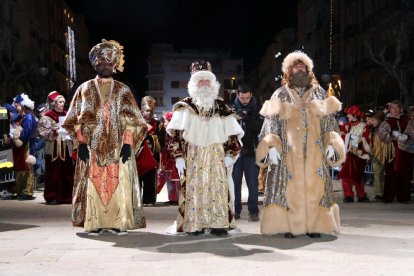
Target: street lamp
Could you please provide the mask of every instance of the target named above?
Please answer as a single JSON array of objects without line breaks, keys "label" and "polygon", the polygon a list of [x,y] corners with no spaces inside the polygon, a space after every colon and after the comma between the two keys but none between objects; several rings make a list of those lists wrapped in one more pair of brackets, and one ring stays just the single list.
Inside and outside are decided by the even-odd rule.
[{"label": "street lamp", "polygon": [[45,93],[46,95],[45,88],[45,80],[48,73],[48,68],[46,67],[40,67],[39,70],[39,72],[42,77],[42,88],[41,101],[43,101],[44,100],[46,96]]}]

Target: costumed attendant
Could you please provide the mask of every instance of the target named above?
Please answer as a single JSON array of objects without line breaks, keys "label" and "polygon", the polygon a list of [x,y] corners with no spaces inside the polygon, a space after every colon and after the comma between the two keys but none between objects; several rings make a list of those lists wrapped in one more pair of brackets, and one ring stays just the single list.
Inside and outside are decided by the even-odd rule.
[{"label": "costumed attendant", "polygon": [[327,93],[318,83],[313,73],[313,62],[304,52],[296,51],[287,55],[282,64],[283,79],[281,87],[275,91],[270,100],[265,102],[260,113],[266,117],[259,137],[260,141],[256,153],[256,162],[261,167],[269,165],[265,187],[263,206],[261,214],[261,233],[267,235],[283,234],[287,238],[293,238],[297,235],[306,234],[312,238],[319,238],[321,233],[338,233],[340,229],[339,208],[334,199],[332,183],[329,171],[329,166],[337,166],[343,162],[345,158],[344,144],[339,134],[339,127],[333,115],[341,109],[341,103],[333,96],[328,97]]},{"label": "costumed attendant", "polygon": [[370,134],[371,140],[370,146],[372,151],[371,156],[371,163],[373,171],[374,177],[374,184],[375,194],[373,199],[383,201],[384,177],[384,165],[386,161],[392,158],[390,153],[393,151],[392,143],[387,143],[381,142],[378,135],[379,129],[380,124],[385,120],[385,114],[381,109],[375,113],[367,124],[369,123],[371,128]]},{"label": "costumed attendant", "polygon": [[35,180],[33,166],[37,162],[34,156],[35,150],[34,146],[35,144],[37,123],[32,111],[34,107],[34,102],[25,94],[23,93],[16,96],[13,103],[17,111],[18,117],[13,122],[13,127],[10,131],[10,136],[13,140],[13,155],[16,184],[12,192],[17,195],[17,200],[31,200],[36,197],[33,197]]},{"label": "costumed attendant", "polygon": [[385,174],[383,199],[385,203],[392,203],[396,197],[398,202],[407,203],[411,198],[411,181],[413,174],[413,153],[411,148],[411,151],[409,145],[414,139],[414,133],[413,120],[410,120],[406,115],[402,114],[403,108],[402,104],[398,101],[394,101],[389,104],[389,116],[383,121],[379,127],[378,135],[381,141],[393,145],[393,150],[391,153],[391,158],[385,162]]},{"label": "costumed attendant", "polygon": [[364,186],[364,171],[366,164],[370,159],[371,148],[370,147],[370,129],[362,119],[364,118],[365,114],[360,110],[359,106],[355,105],[347,108],[343,111],[347,114],[348,122],[341,126],[341,130],[345,143],[345,148],[347,153],[345,162],[342,166],[338,176],[341,179],[344,197],[343,200],[344,203],[350,203],[354,202],[354,195],[352,187],[355,186],[356,193],[358,202],[366,203],[369,202]]},{"label": "costumed attendant", "polygon": [[123,71],[123,48],[118,42],[102,40],[102,42],[94,46],[89,53],[89,59],[97,73],[96,77],[80,85],[73,98],[65,120],[63,126],[72,137],[76,137],[79,143],[75,177],[72,218],[75,225],[84,225],[84,229],[92,235],[99,235],[104,229],[119,234],[127,234],[127,230],[145,227],[145,221],[141,199],[141,191],[136,167],[135,158],[131,158],[145,137],[147,127],[132,93],[126,85],[111,78],[116,71]]},{"label": "costumed attendant", "polygon": [[45,151],[45,180],[44,197],[47,204],[51,205],[72,203],[72,196],[74,176],[74,167],[72,158],[73,146],[73,142],[71,138],[64,129],[60,127],[66,115],[66,111],[64,109],[65,99],[58,91],[54,91],[48,94],[47,101],[49,105],[49,111],[42,116],[38,124],[38,133],[46,140]]},{"label": "costumed attendant", "polygon": [[[178,205],[178,200],[180,188],[180,180],[179,175],[177,169],[175,165],[175,159],[169,154],[167,145],[169,144],[172,137],[165,133],[165,143],[162,149],[161,154],[160,170],[158,174],[157,181],[157,193],[159,193],[162,189],[166,182],[167,184],[169,204]],[[166,112],[163,117],[164,117],[164,124],[166,128],[168,125],[171,120],[172,116],[172,112]]]},{"label": "costumed attendant", "polygon": [[[144,159],[148,158],[155,159],[157,165],[145,168],[138,165],[138,171],[142,185],[143,201],[143,205],[155,205],[156,201],[156,173],[159,166],[161,149],[164,144],[165,129],[161,126],[160,122],[154,118],[154,114],[156,102],[154,98],[150,96],[144,96],[141,101],[141,112],[148,128],[146,137],[142,146],[148,147],[150,149],[152,156],[139,155],[137,161],[139,165],[149,161]],[[138,160],[142,158],[145,160]]]},{"label": "costumed attendant", "polygon": [[191,77],[188,83],[188,90],[190,96],[176,103],[173,108],[173,115],[166,132],[173,138],[169,141],[168,148],[170,153],[175,159],[177,169],[182,179],[179,204],[179,212],[176,224],[176,231],[197,235],[209,229],[211,234],[221,236],[226,235],[228,230],[235,228],[235,221],[230,192],[230,185],[233,185],[231,172],[235,157],[239,153],[241,146],[241,138],[244,133],[238,122],[234,113],[218,96],[219,90],[219,85],[208,61],[198,61],[191,63]]}]

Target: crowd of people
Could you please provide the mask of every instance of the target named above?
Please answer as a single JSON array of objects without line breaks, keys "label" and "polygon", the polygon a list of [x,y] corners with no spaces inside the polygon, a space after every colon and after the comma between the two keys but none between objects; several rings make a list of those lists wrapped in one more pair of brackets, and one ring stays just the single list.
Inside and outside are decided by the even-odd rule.
[{"label": "crowd of people", "polygon": [[355,105],[344,109],[347,120],[340,120],[341,134],[344,140],[347,153],[346,161],[341,167],[338,177],[341,179],[344,194],[343,203],[354,203],[354,194],[353,187],[355,186],[356,197],[358,202],[370,202],[363,186],[366,182],[366,167],[370,168],[373,175],[372,181],[375,191],[374,200],[391,204],[395,199],[399,202],[406,203],[410,201],[412,189],[414,145],[413,133],[414,121],[414,109],[410,109],[406,113],[400,101],[396,100],[387,104],[384,108],[372,113],[365,113],[361,111],[359,106]]},{"label": "crowd of people", "polygon": [[[266,235],[282,234],[289,239],[304,234],[317,239],[322,233],[340,232],[339,206],[335,202],[330,168],[340,168],[338,176],[342,183],[344,203],[358,202],[365,203],[370,201],[365,190],[364,172],[367,162],[371,163],[375,188],[375,199],[386,203],[410,201],[413,171],[414,139],[414,111],[404,114],[402,104],[398,101],[390,102],[386,108],[368,116],[356,105],[343,109],[347,119],[337,119],[342,105],[337,98],[329,95],[318,83],[313,73],[313,62],[305,53],[298,51],[288,54],[282,64],[283,79],[281,87],[261,107],[248,84],[239,85],[233,106],[229,106],[218,96],[220,87],[209,61],[197,60],[191,64],[188,86],[189,96],[176,103],[172,111],[164,113],[161,119],[155,119],[155,99],[148,95],[143,98],[139,108],[128,86],[113,79],[112,74],[123,71],[124,57],[122,45],[115,41],[103,40],[90,50],[89,59],[98,76],[79,85],[70,103],[69,110],[65,110],[66,99],[57,91],[50,92],[45,103],[36,106],[26,93],[17,94],[12,104],[3,104],[8,111],[7,126],[2,125],[2,144],[12,151],[15,180],[8,190],[7,199],[32,200],[35,189],[44,183],[44,200],[47,205],[72,204],[72,223],[95,237],[105,231],[124,236],[128,230],[147,227],[143,206],[155,206],[157,194],[167,185],[169,204],[177,206],[178,212],[175,222],[168,232],[195,235],[206,233],[223,236],[236,227],[236,220],[242,219],[242,178],[246,181],[248,192],[247,208],[250,222],[260,221],[260,232]],[[259,213],[259,192],[263,193],[263,207]]]}]

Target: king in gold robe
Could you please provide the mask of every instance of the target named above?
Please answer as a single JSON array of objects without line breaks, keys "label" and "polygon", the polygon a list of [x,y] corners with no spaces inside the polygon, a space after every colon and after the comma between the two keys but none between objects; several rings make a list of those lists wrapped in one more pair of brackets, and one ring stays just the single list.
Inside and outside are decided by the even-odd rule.
[{"label": "king in gold robe", "polygon": [[[107,228],[114,228],[124,233],[126,230],[145,227],[145,218],[143,213],[140,188],[136,166],[135,159],[131,157],[138,149],[146,134],[147,127],[134,98],[129,88],[121,82],[113,80],[111,76],[115,69],[120,70],[122,63],[122,46],[113,41],[104,41],[91,49],[90,56],[92,64],[98,72],[97,77],[82,84],[75,93],[63,126],[71,136],[76,137],[79,141],[79,158],[77,163],[75,180],[72,218],[75,225],[84,225],[86,232],[94,232]],[[81,153],[81,144],[87,144],[86,154],[84,146]],[[81,155],[89,157],[82,161]]]},{"label": "king in gold robe", "polygon": [[[201,61],[192,65],[192,74],[189,84],[189,92],[191,97],[186,98],[174,105],[172,118],[167,127],[167,132],[172,138],[167,146],[172,158],[176,160],[177,168],[181,175],[181,186],[179,202],[179,212],[177,220],[177,232],[185,232],[197,235],[207,229],[211,229],[211,233],[219,235],[226,234],[227,230],[235,228],[233,202],[230,190],[232,185],[231,172],[233,160],[239,153],[241,144],[240,140],[244,133],[239,124],[232,110],[221,100],[217,98],[218,86],[214,75],[208,68],[209,63]],[[178,159],[184,159],[185,169],[179,165]],[[201,68],[196,66],[201,63]]]}]

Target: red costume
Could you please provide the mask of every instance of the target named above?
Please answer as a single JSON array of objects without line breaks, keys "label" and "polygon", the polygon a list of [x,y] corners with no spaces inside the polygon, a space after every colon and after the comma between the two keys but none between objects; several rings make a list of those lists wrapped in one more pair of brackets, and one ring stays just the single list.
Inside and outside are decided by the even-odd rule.
[{"label": "red costume", "polygon": [[[369,158],[370,149],[369,145],[370,141],[370,130],[365,123],[358,119],[355,121],[349,122],[340,127],[341,129],[341,133],[345,142],[345,146],[347,153],[345,162],[342,165],[339,177],[342,181],[343,192],[344,196],[344,202],[353,202],[354,196],[352,186],[355,186],[356,193],[358,198],[358,202],[369,202],[364,187],[364,181],[363,176],[366,163]],[[353,106],[345,109],[345,113],[354,115],[363,119],[364,114],[360,110],[358,106]]]},{"label": "red costume", "polygon": [[[38,128],[39,130],[39,134],[44,138],[46,143],[45,148],[45,184],[44,197],[47,204],[53,204],[72,203],[72,195],[74,179],[74,166],[72,158],[73,144],[72,140],[65,136],[63,132],[59,135],[58,131],[59,117],[66,117],[66,111],[59,112],[55,109],[51,109],[40,119]],[[65,99],[57,91],[49,93],[48,100],[54,102],[60,99]]]},{"label": "red costume", "polygon": [[[137,160],[139,177],[142,184],[143,196],[143,204],[156,204],[156,174],[158,166],[160,159],[160,155],[161,149],[164,143],[165,129],[160,126],[160,122],[153,117],[155,109],[155,99],[149,96],[145,96],[141,102],[141,111],[146,122],[148,129],[147,134],[143,143],[142,146],[145,146],[145,142],[151,151],[152,156],[145,155],[144,157],[140,156]],[[156,163],[152,162],[157,165],[155,167],[146,169],[144,173],[139,165],[141,163],[147,160],[141,160],[140,158],[152,158],[156,160]]]},{"label": "red costume", "polygon": [[398,202],[406,202],[410,200],[411,192],[411,181],[413,173],[413,154],[401,148],[401,142],[392,135],[393,131],[397,131],[401,133],[404,133],[409,122],[409,118],[402,114],[399,118],[391,117],[388,118],[380,125],[378,134],[381,141],[388,143],[392,142],[394,149],[392,156],[385,162],[385,168],[384,195],[383,193],[384,202],[392,202],[396,195]]},{"label": "red costume", "polygon": [[[162,149],[161,154],[161,162],[160,169],[158,173],[157,182],[157,193],[159,193],[162,189],[166,182],[167,183],[168,193],[168,198],[171,203],[178,203],[178,200],[180,188],[180,180],[179,175],[177,169],[175,165],[175,159],[169,154],[167,145],[173,142],[172,139],[174,139],[165,132],[165,143]],[[171,120],[172,116],[172,112],[167,112],[164,117],[166,124]]]}]

